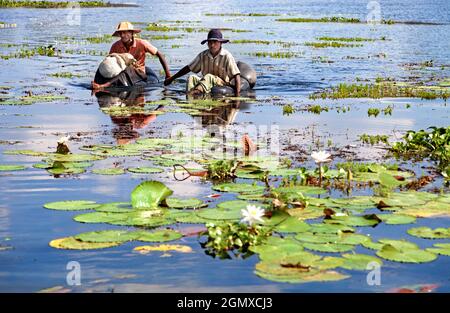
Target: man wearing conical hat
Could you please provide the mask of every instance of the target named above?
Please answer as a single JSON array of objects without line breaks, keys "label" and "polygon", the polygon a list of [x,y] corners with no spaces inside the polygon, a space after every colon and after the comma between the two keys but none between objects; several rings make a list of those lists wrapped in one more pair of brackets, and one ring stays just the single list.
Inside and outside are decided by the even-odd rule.
[{"label": "man wearing conical hat", "polygon": [[[171,76],[169,68],[164,55],[155,47],[147,41],[139,38],[135,38],[135,34],[142,31],[139,29],[135,29],[133,25],[129,22],[125,21],[118,24],[116,31],[112,35],[120,38],[120,40],[116,41],[112,46],[109,53],[117,56],[129,54],[136,59],[132,66],[127,66],[128,76],[133,76],[140,77],[144,80],[146,80],[145,60],[146,52],[157,56],[165,72],[166,79]],[[99,84],[96,82],[92,82],[93,89],[97,89],[109,86],[114,82],[110,81],[104,84]]]}]

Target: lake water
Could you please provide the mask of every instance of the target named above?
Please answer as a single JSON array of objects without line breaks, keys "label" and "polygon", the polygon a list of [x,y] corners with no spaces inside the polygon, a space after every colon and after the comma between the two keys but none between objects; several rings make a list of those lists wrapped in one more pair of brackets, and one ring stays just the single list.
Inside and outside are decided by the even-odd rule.
[{"label": "lake water", "polygon": [[[80,9],[80,16],[70,10],[34,9],[0,9],[0,22],[18,24],[15,28],[0,29],[1,55],[16,51],[23,45],[36,46],[52,44],[63,51],[61,58],[40,56],[24,59],[0,60],[0,86],[10,86],[9,94],[22,95],[29,89],[36,93],[48,91],[67,96],[68,100],[17,106],[0,105],[0,164],[21,164],[29,167],[23,172],[0,172],[0,243],[11,248],[0,252],[0,292],[34,292],[54,286],[63,286],[75,292],[147,291],[226,292],[381,292],[407,285],[437,284],[440,292],[449,292],[450,257],[440,256],[432,263],[413,265],[386,261],[382,269],[382,283],[378,286],[368,286],[365,271],[349,271],[351,278],[335,282],[299,284],[277,283],[262,279],[253,273],[258,255],[246,259],[218,260],[205,255],[196,236],[185,237],[175,242],[192,247],[194,254],[172,253],[170,257],[161,257],[161,252],[142,255],[131,251],[138,243],[132,242],[104,250],[82,251],[57,250],[48,246],[50,240],[93,230],[122,228],[95,224],[80,224],[71,219],[80,212],[60,212],[44,209],[42,205],[55,200],[87,199],[99,202],[129,201],[130,191],[143,180],[154,179],[164,182],[177,195],[204,199],[212,193],[210,182],[202,182],[197,178],[177,183],[170,174],[101,176],[87,172],[79,175],[57,178],[43,170],[30,167],[41,158],[3,154],[3,150],[26,149],[51,152],[55,150],[57,139],[71,134],[70,149],[77,152],[80,146],[102,143],[117,144],[128,138],[136,139],[170,134],[175,126],[198,127],[199,120],[184,113],[165,113],[139,127],[128,121],[113,119],[100,110],[98,99],[86,88],[103,56],[63,53],[67,49],[108,52],[111,43],[89,44],[81,39],[112,33],[121,20],[145,23],[180,20],[182,26],[232,28],[251,32],[224,32],[224,36],[233,40],[244,39],[279,41],[297,44],[286,47],[279,44],[229,44],[225,47],[238,59],[252,65],[258,73],[254,102],[244,103],[229,122],[229,127],[263,126],[278,127],[282,155],[307,158],[302,166],[313,167],[308,151],[331,144],[338,160],[378,161],[382,159],[384,149],[359,144],[358,136],[362,134],[382,134],[398,139],[404,131],[449,125],[449,109],[445,100],[395,99],[379,99],[309,100],[309,94],[344,82],[351,83],[357,79],[374,81],[378,77],[400,80],[450,78],[450,3],[444,0],[378,1],[382,19],[423,23],[384,25],[332,23],[286,23],[274,21],[280,16],[218,16],[204,15],[235,12],[248,13],[281,14],[290,17],[311,17],[340,16],[366,19],[374,4],[362,0],[266,1],[212,1],[174,0],[157,2],[139,0],[137,8]],[[183,36],[167,40],[150,40],[166,56],[173,73],[187,64],[204,48],[199,42],[206,37],[206,32],[172,32],[162,34]],[[303,44],[324,36],[384,39],[363,43],[362,47],[317,49]],[[410,225],[391,226],[383,224],[363,231],[374,239],[383,237],[408,239],[424,247],[431,246],[430,240],[416,238],[405,234]],[[145,100],[184,99],[184,78],[167,88],[161,84],[144,91]],[[67,264],[70,260],[80,262],[82,273],[82,286],[66,286]],[[144,163],[139,158],[110,158],[95,164],[100,169],[118,161],[123,168]],[[415,226],[449,227],[449,218],[419,219]],[[250,53],[288,51],[298,54],[293,58],[256,57]],[[383,108],[393,106],[393,115],[380,115],[376,118],[367,116],[367,108]],[[312,104],[328,106],[330,111],[317,114],[300,110]],[[67,79],[48,75],[60,72],[72,72],[81,76]],[[283,104],[291,104],[300,111],[288,115],[283,115]],[[147,64],[158,73],[161,68],[157,59],[147,57]],[[424,170],[421,165],[404,162],[403,167],[413,169],[420,175]],[[405,66],[433,60],[434,67]],[[359,247],[354,251],[369,254],[375,252]],[[175,229],[185,230],[197,226],[177,225]],[[442,179],[437,179],[431,187],[442,186]],[[348,112],[339,113],[337,107],[349,107]],[[143,39],[150,36],[151,32],[142,32]],[[298,151],[284,148],[294,145]]]}]

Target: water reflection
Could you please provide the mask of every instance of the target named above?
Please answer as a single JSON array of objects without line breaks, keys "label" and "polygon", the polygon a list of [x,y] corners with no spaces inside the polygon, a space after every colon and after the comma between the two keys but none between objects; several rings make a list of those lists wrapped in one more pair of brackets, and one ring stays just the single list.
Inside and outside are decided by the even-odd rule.
[{"label": "water reflection", "polygon": [[[126,110],[118,115],[110,114],[111,121],[114,123],[115,127],[112,131],[112,135],[116,140],[117,144],[121,145],[129,143],[134,140],[139,138],[140,134],[137,130],[143,129],[156,119],[157,115],[153,112],[163,109],[162,105],[158,106],[155,110],[149,111],[148,113],[144,111],[145,103],[145,97],[143,89],[130,89],[132,90],[112,91],[103,91],[95,93],[98,103],[100,108],[111,108],[113,107],[122,108],[126,107],[131,109],[127,112]],[[144,109],[142,111],[133,112],[135,108],[139,108],[139,107]]]}]

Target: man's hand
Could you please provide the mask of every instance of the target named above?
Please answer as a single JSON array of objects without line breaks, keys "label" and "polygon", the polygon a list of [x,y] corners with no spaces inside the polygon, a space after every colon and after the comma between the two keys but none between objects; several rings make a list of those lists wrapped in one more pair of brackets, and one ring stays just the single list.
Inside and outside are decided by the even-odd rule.
[{"label": "man's hand", "polygon": [[96,81],[92,81],[91,83],[92,89],[97,91],[102,89],[103,88],[102,85],[101,85],[97,83],[94,82]]},{"label": "man's hand", "polygon": [[167,76],[164,82],[164,85],[167,86],[171,84],[173,80],[173,76],[169,76],[168,78]]}]

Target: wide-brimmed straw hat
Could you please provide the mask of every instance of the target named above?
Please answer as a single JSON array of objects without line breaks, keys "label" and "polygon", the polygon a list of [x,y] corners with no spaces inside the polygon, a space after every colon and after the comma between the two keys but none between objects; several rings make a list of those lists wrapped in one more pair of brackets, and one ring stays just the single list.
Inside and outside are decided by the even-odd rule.
[{"label": "wide-brimmed straw hat", "polygon": [[221,33],[220,29],[211,29],[208,33],[207,39],[203,40],[201,43],[202,45],[208,41],[218,41],[224,43],[226,43],[230,41],[227,39],[223,39],[222,33]]},{"label": "wide-brimmed straw hat", "polygon": [[128,22],[129,21],[125,21],[119,23],[116,30],[113,34],[112,36],[120,36],[120,32],[125,31],[130,31],[134,33],[138,33],[142,31],[139,29],[135,29],[132,23]]}]

